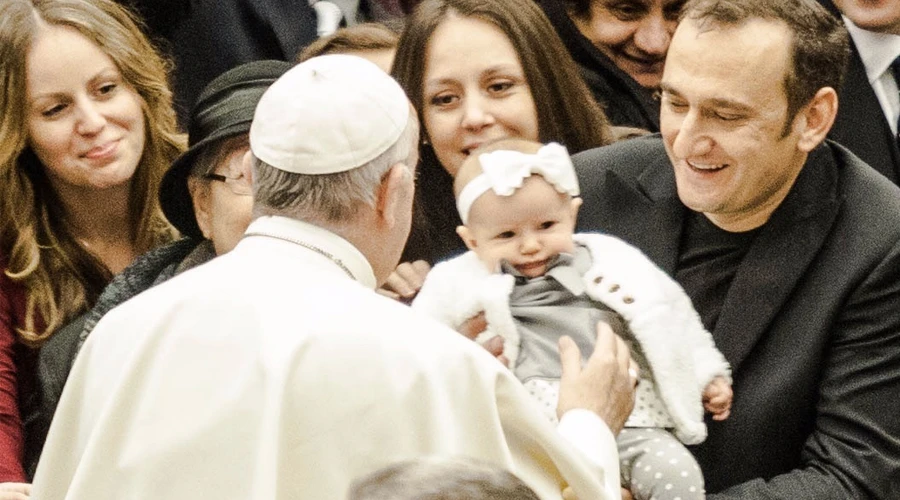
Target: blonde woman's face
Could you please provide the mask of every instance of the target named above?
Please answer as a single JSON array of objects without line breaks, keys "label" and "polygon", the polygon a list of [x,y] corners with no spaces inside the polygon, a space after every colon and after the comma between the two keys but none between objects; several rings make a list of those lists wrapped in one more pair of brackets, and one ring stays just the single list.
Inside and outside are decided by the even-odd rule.
[{"label": "blonde woman's face", "polygon": [[26,119],[29,143],[46,170],[51,182],[57,187],[66,186],[83,189],[104,189],[122,186],[130,181],[142,156],[146,140],[144,117],[140,97],[124,79],[114,62],[95,44],[72,28],[56,26],[44,26],[36,38],[27,55],[27,104]]}]

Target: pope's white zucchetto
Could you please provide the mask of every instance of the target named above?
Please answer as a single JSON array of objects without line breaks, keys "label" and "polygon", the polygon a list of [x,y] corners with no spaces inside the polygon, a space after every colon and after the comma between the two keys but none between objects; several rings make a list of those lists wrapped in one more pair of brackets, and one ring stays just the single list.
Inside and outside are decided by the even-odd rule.
[{"label": "pope's white zucchetto", "polygon": [[327,55],[310,59],[292,68],[272,84],[262,97],[256,109],[250,131],[250,146],[254,156],[271,166],[288,172],[311,175],[328,174],[352,170],[374,159],[396,143],[410,120],[409,101],[398,83],[372,62],[357,56],[343,55]]}]

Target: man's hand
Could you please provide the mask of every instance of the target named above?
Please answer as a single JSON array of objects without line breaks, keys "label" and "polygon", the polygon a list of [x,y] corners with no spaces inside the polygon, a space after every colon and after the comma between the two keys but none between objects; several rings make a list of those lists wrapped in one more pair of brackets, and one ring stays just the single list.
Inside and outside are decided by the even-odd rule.
[{"label": "man's hand", "polygon": [[378,291],[381,294],[400,301],[408,303],[411,302],[421,288],[426,276],[431,271],[431,267],[424,259],[410,263],[401,263],[389,277]]},{"label": "man's hand", "polygon": [[0,500],[27,500],[30,498],[31,490],[31,484],[23,483],[0,483]]},{"label": "man's hand", "polygon": [[581,408],[591,410],[603,419],[615,435],[619,433],[632,410],[634,405],[636,376],[628,371],[631,366],[631,358],[629,349],[623,340],[614,333],[608,324],[601,322],[597,325],[597,339],[594,352],[583,367],[580,350],[572,339],[566,336],[561,337],[559,343],[562,372],[557,413],[560,417],[571,409]]},{"label": "man's hand", "polygon": [[706,387],[703,394],[703,400],[704,408],[712,414],[713,420],[722,421],[728,418],[730,414],[730,410],[733,398],[733,392],[731,386],[724,377],[716,377]]}]

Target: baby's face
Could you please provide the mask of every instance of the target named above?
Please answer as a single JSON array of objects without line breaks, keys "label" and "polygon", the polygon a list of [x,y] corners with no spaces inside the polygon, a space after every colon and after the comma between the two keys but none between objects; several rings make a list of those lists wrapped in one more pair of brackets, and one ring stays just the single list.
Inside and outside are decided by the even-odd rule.
[{"label": "baby's face", "polygon": [[582,200],[558,192],[540,176],[532,175],[512,196],[499,196],[490,190],[478,198],[472,205],[467,225],[460,227],[459,232],[469,248],[493,271],[498,270],[501,262],[505,260],[526,277],[542,276],[547,270],[548,262],[561,252],[572,253],[574,249],[573,235],[577,212]]}]

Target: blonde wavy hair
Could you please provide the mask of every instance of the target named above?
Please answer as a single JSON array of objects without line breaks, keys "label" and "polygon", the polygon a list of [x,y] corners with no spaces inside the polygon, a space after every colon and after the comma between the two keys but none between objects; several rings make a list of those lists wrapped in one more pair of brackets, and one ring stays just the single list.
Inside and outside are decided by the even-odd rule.
[{"label": "blonde wavy hair", "polygon": [[13,282],[20,283],[26,289],[26,311],[24,324],[14,325],[22,340],[31,345],[38,345],[65,323],[92,306],[112,275],[101,261],[82,247],[68,229],[59,201],[47,178],[43,167],[28,145],[26,117],[26,56],[42,23],[73,28],[93,42],[114,61],[126,82],[132,86],[140,97],[146,123],[146,145],[133,179],[129,211],[135,249],[139,254],[173,239],[177,234],[164,218],[158,203],[158,187],[163,173],[185,147],[184,137],[178,130],[167,79],[170,66],[154,49],[132,14],[111,0],[3,0],[0,4],[0,82],[5,90],[0,96],[0,259],[5,259],[5,273]]}]

